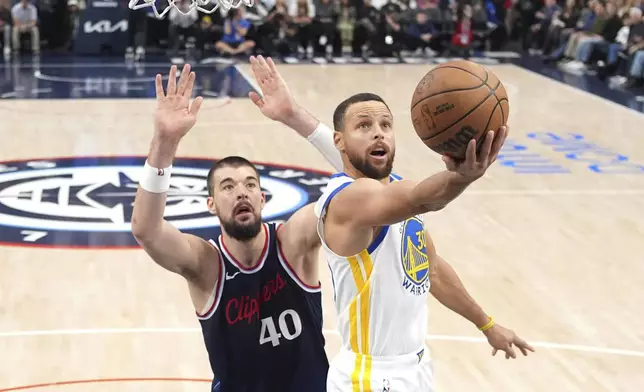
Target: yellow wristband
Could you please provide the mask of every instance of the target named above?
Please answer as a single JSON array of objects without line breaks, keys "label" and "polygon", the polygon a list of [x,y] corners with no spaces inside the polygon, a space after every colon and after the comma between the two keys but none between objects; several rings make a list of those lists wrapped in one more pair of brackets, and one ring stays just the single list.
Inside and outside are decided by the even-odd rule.
[{"label": "yellow wristband", "polygon": [[489,322],[485,325],[479,328],[480,331],[485,331],[491,328],[495,323],[493,317],[489,317]]}]

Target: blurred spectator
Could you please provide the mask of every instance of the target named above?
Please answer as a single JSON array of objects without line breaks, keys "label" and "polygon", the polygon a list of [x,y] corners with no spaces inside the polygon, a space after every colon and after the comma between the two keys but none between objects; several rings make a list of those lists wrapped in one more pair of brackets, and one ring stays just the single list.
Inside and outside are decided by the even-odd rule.
[{"label": "blurred spectator", "polygon": [[171,55],[176,57],[181,42],[180,37],[183,36],[186,41],[191,41],[196,42],[199,31],[197,22],[199,18],[198,10],[190,7],[191,3],[190,0],[179,0],[172,9],[168,12],[169,24],[168,36]]},{"label": "blurred spectator", "polygon": [[278,0],[275,4],[269,11],[258,31],[258,39],[261,44],[260,46],[265,53],[272,56],[276,54],[285,57],[293,55],[297,50],[297,27],[293,22],[291,17],[288,13],[288,8],[284,0]]},{"label": "blurred spectator", "polygon": [[628,73],[627,80],[624,87],[628,88],[633,87],[641,87],[643,82],[644,74],[644,23],[641,19],[639,22],[631,26],[629,41],[626,49],[625,54],[631,57],[630,65],[627,64],[628,68]]},{"label": "blurred spectator", "polygon": [[364,46],[375,37],[377,31],[376,26],[378,26],[380,15],[377,9],[372,4],[371,0],[363,0],[362,6],[358,8],[356,18],[356,24],[354,30],[354,34],[352,42],[352,53],[354,57],[361,57],[363,54],[363,46]]},{"label": "blurred spectator", "polygon": [[585,64],[589,62],[595,46],[604,44],[606,45],[613,43],[619,31],[623,26],[622,19],[617,14],[617,8],[615,4],[611,2],[606,4],[606,10],[607,20],[599,36],[594,39],[589,39],[584,41],[579,44],[575,60],[565,64],[565,67],[569,69],[576,69],[580,70],[585,68]]},{"label": "blurred spectator", "polygon": [[555,0],[545,0],[544,6],[535,14],[536,22],[530,27],[530,31],[526,35],[523,50],[532,49],[535,45],[538,47],[542,47],[545,42],[548,31],[553,20],[561,12],[561,8],[557,4]]},{"label": "blurred spectator", "polygon": [[605,61],[603,60],[598,61],[597,75],[602,80],[617,70],[620,58],[620,53],[626,50],[629,44],[629,39],[631,36],[632,26],[642,25],[642,19],[643,13],[640,8],[632,7],[624,19],[624,25],[618,33],[614,43],[607,46],[601,47],[598,49],[605,54]]},{"label": "blurred spectator", "polygon": [[556,13],[548,29],[545,41],[542,47],[543,54],[550,54],[552,50],[563,44],[574,30],[580,16],[581,10],[578,4],[578,0],[566,0],[564,8]]},{"label": "blurred spectator", "polygon": [[416,0],[416,4],[415,8],[419,10],[425,10],[435,8],[437,8],[439,4],[439,0]]},{"label": "blurred spectator", "polygon": [[248,20],[244,18],[245,7],[234,8],[229,11],[226,19],[224,22],[224,27],[223,36],[221,40],[217,42],[215,47],[223,54],[234,55],[246,53],[255,47],[255,41],[246,38],[250,28],[251,28],[251,24]]},{"label": "blurred spectator", "polygon": [[521,42],[522,49],[528,49],[528,42],[531,28],[536,22],[536,13],[542,6],[542,0],[516,0],[515,7],[516,18],[515,25],[512,29],[515,38]]},{"label": "blurred spectator", "polygon": [[507,39],[508,33],[504,22],[506,14],[505,5],[503,0],[485,0],[484,3],[485,11],[487,18],[487,26],[488,30],[487,34],[490,44],[490,51],[496,51],[501,50]]},{"label": "blurred spectator", "polygon": [[12,42],[13,50],[17,52],[20,50],[21,43],[21,39],[29,35],[33,54],[38,54],[40,50],[40,35],[38,27],[38,13],[36,7],[27,0],[21,0],[18,4],[14,5],[11,11],[12,17]]},{"label": "blurred spectator", "polygon": [[371,44],[371,48],[375,55],[385,57],[398,56],[402,48],[402,43],[404,36],[401,24],[399,20],[402,9],[401,6],[392,0],[388,0],[380,9],[380,19],[377,28],[376,35],[372,37]]},{"label": "blurred spectator", "polygon": [[9,56],[11,49],[11,12],[9,8],[9,0],[0,0],[0,29],[2,30],[3,46],[3,51],[5,56]]},{"label": "blurred spectator", "polygon": [[197,36],[197,42],[198,48],[202,51],[206,50],[206,45],[214,45],[222,38],[223,23],[223,19],[220,12],[216,11],[214,13],[201,15],[201,19],[199,23],[199,30]]},{"label": "blurred spectator", "polygon": [[299,45],[303,50],[306,53],[313,40],[313,34],[311,24],[315,15],[313,4],[306,0],[297,0],[293,7],[289,7],[289,15],[291,15],[293,22],[297,27],[297,37]]},{"label": "blurred spectator", "polygon": [[606,3],[604,0],[600,0],[595,3],[594,12],[594,19],[589,30],[573,33],[568,42],[564,54],[565,58],[570,59],[574,59],[577,54],[579,47],[583,42],[592,41],[601,41],[602,37],[601,35],[608,20],[608,15],[606,11]]},{"label": "blurred spectator", "polygon": [[338,16],[337,24],[341,39],[342,46],[351,46],[352,44],[354,31],[356,20],[356,11],[355,7],[351,6],[349,0],[341,0],[336,2],[336,12]]},{"label": "blurred spectator", "polygon": [[[73,47],[74,38],[76,37],[78,30],[81,12],[85,9],[86,5],[85,1],[81,0],[67,0],[67,10],[69,18],[68,33],[67,40],[67,47]],[[129,30],[132,27],[128,27]]]},{"label": "blurred spectator", "polygon": [[419,51],[424,50],[427,52],[432,49],[433,45],[435,47],[436,38],[438,32],[434,25],[430,22],[426,14],[422,12],[418,12],[416,15],[415,20],[407,25],[405,33],[406,33],[405,46],[410,50],[414,50]]},{"label": "blurred spectator", "polygon": [[258,25],[256,30],[258,47],[262,48],[266,53],[270,53],[271,51],[265,49],[265,41],[271,40],[273,36],[277,35],[280,24],[279,18],[284,18],[288,23],[292,22],[290,15],[288,13],[288,7],[285,0],[277,0],[274,4],[267,9],[266,8],[268,5],[266,1],[260,3],[266,10],[266,14],[262,18],[262,22]]},{"label": "blurred spectator", "polygon": [[471,5],[467,4],[459,7],[457,14],[457,20],[453,34],[452,33],[451,46],[449,52],[452,56],[457,56],[465,58],[469,58],[473,41],[472,20],[472,16],[473,10]]},{"label": "blurred spectator", "polygon": [[607,19],[605,13],[605,4],[604,0],[591,0],[587,9],[582,10],[580,17],[577,22],[575,30],[568,36],[563,38],[560,46],[543,60],[548,61],[558,61],[564,59],[572,59],[576,54],[579,43],[589,39],[599,39],[605,23]]},{"label": "blurred spectator", "polygon": [[627,15],[632,7],[632,1],[630,0],[615,0],[615,4],[617,8],[617,15],[621,18]]},{"label": "blurred spectator", "polygon": [[322,57],[326,55],[326,47],[330,44],[333,48],[333,53],[335,57],[340,57],[342,53],[342,47],[337,24],[337,16],[334,5],[331,0],[314,0],[315,10],[315,16],[312,23],[313,39],[313,46],[314,56],[318,56]]},{"label": "blurred spectator", "polygon": [[126,57],[129,58],[135,55],[134,49],[136,46],[136,56],[140,58],[145,52],[144,48],[145,46],[147,34],[147,28],[148,16],[147,18],[148,9],[131,10],[130,8],[128,16],[128,42],[126,50]]},{"label": "blurred spectator", "polygon": [[288,7],[285,0],[277,0],[272,8],[268,12],[268,13],[264,18],[264,23],[271,23],[275,17],[282,16],[288,21],[290,22],[291,20],[289,13]]}]

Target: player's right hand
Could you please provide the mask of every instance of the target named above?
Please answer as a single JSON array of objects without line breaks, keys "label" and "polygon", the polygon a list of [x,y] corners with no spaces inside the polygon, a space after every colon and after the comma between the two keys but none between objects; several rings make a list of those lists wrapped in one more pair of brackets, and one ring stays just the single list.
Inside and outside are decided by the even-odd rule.
[{"label": "player's right hand", "polygon": [[285,82],[279,73],[273,61],[270,57],[265,59],[261,56],[255,57],[251,55],[250,60],[251,68],[258,85],[261,90],[262,96],[253,91],[249,93],[249,97],[265,116],[275,121],[286,122],[295,112],[297,106],[289,89]]},{"label": "player's right hand", "polygon": [[176,80],[177,67],[173,65],[170,70],[168,77],[167,90],[164,92],[161,75],[157,73],[155,82],[156,88],[157,106],[154,118],[155,130],[158,137],[177,142],[195,125],[197,117],[203,98],[198,96],[190,105],[190,99],[192,95],[196,76],[195,73],[190,71],[190,65],[186,64],[183,69],[178,82]]},{"label": "player's right hand", "polygon": [[488,168],[495,162],[509,132],[509,126],[504,126],[496,131],[489,131],[486,135],[479,152],[477,154],[477,142],[473,138],[469,143],[466,152],[466,159],[459,161],[445,155],[442,157],[448,170],[459,174],[466,180],[473,181],[483,176]]}]

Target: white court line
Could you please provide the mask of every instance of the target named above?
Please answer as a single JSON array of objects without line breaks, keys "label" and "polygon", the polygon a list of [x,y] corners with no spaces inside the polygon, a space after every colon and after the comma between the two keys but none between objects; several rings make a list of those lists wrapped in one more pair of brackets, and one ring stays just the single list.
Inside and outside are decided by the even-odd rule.
[{"label": "white court line", "polygon": [[255,78],[250,75],[243,70],[240,65],[241,64],[235,64],[234,67],[237,71],[251,86],[257,93],[261,95],[262,90],[259,86],[255,80]]},{"label": "white court line", "polygon": [[[82,335],[127,334],[175,333],[201,333],[201,328],[114,328],[110,329],[80,329],[58,330],[36,330],[0,332],[0,338],[45,336]],[[532,342],[528,341],[533,347],[551,349],[587,352],[624,356],[640,357],[644,358],[644,351],[628,350],[581,345],[563,344],[547,342]],[[426,336],[427,340],[444,341],[452,341],[476,343],[487,343],[486,338],[474,337],[430,334]],[[336,330],[330,329],[325,329],[323,334],[338,336],[339,334]]]},{"label": "white court line", "polygon": [[[95,80],[99,80],[102,82],[109,81],[117,83],[127,82],[128,83],[149,83],[154,82],[156,77],[130,77],[126,76],[118,77],[88,77],[84,78],[64,77],[43,74],[41,71],[34,71],[34,77],[41,80],[56,82],[73,83],[90,83]],[[167,76],[163,76],[162,79],[167,80]]]}]

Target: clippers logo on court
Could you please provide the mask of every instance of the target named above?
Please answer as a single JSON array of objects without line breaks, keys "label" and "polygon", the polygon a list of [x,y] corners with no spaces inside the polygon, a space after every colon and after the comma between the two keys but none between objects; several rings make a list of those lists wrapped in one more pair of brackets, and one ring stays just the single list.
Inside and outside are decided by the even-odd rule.
[{"label": "clippers logo on court", "polygon": [[404,222],[402,228],[401,260],[405,275],[403,283],[403,287],[413,294],[418,296],[427,293],[429,289],[429,264],[427,254],[426,234],[422,220],[417,217],[412,217]]},{"label": "clippers logo on court", "polygon": [[[131,222],[134,200],[146,157],[83,157],[61,159],[0,162],[0,244],[28,244],[70,247],[138,247],[131,233]],[[208,172],[215,160],[183,158],[174,160],[164,218],[181,231],[205,238],[216,238],[220,232],[218,219],[207,210],[206,200],[208,196],[206,181]],[[257,164],[262,189],[266,194],[266,204],[262,214],[265,221],[284,221],[299,208],[318,199],[329,180],[328,174],[304,169],[267,164]]]}]

